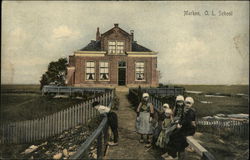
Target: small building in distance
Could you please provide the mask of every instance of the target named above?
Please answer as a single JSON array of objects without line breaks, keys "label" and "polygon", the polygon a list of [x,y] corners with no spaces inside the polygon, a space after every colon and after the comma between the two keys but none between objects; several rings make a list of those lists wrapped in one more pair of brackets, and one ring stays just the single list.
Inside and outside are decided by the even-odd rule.
[{"label": "small building in distance", "polygon": [[120,28],[118,24],[114,24],[114,27],[101,35],[98,27],[97,29],[96,36],[96,40],[92,40],[88,45],[81,49],[77,51],[75,51],[73,55],[69,56],[69,63],[67,69],[67,73],[66,82],[68,86],[87,87],[114,87],[120,85],[131,87],[138,87],[139,85],[143,87],[154,87],[158,86],[158,76],[159,74],[157,68],[157,53],[143,46],[138,44],[134,39],[134,33],[131,29],[130,33],[129,33]]}]

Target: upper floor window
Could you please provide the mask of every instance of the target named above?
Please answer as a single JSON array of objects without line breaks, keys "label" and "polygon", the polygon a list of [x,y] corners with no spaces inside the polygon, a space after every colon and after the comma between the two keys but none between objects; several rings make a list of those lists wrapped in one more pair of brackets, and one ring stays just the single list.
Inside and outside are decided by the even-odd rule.
[{"label": "upper floor window", "polygon": [[99,63],[100,73],[100,80],[109,80],[109,63],[107,62],[101,62]]},{"label": "upper floor window", "polygon": [[136,76],[136,80],[145,80],[144,67],[144,62],[136,62],[135,67],[136,67],[135,72]]},{"label": "upper floor window", "polygon": [[123,54],[124,52],[124,42],[122,41],[109,41],[108,44],[108,53],[111,54]]},{"label": "upper floor window", "polygon": [[95,62],[93,61],[87,61],[86,64],[86,80],[95,80]]}]

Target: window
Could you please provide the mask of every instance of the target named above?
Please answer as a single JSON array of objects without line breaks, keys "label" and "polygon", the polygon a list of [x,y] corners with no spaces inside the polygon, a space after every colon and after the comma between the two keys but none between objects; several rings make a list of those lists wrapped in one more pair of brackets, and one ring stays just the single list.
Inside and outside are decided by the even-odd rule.
[{"label": "window", "polygon": [[109,41],[108,44],[108,53],[111,54],[123,54],[124,52],[124,42],[120,41]]},{"label": "window", "polygon": [[144,73],[144,62],[136,62],[136,80],[145,80]]},{"label": "window", "polygon": [[95,62],[91,61],[87,61],[89,62],[86,62],[86,80],[95,80]]},{"label": "window", "polygon": [[107,62],[101,62],[99,63],[100,71],[100,80],[109,80],[109,63]]},{"label": "window", "polygon": [[120,68],[124,67],[122,68],[126,67],[126,62],[124,61],[119,61],[118,65]]}]

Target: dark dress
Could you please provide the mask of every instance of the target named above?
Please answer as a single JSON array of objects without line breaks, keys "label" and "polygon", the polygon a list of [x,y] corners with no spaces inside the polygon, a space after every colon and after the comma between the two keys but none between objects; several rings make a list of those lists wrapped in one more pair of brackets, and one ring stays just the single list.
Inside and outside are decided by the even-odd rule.
[{"label": "dark dress", "polygon": [[192,124],[192,121],[195,121],[195,110],[192,108],[185,109],[187,108],[185,108],[183,112],[183,115],[181,119],[179,124],[183,126],[179,129],[176,129],[170,136],[170,140],[168,144],[167,145],[166,149],[169,155],[173,157],[174,159],[177,155],[177,152],[183,152],[188,145],[189,145],[186,140],[186,136],[189,136],[194,134],[195,132],[195,128]]},{"label": "dark dress", "polygon": [[184,110],[184,104],[182,105],[177,105],[176,103],[174,115],[175,119],[179,119],[178,120],[182,118]]}]

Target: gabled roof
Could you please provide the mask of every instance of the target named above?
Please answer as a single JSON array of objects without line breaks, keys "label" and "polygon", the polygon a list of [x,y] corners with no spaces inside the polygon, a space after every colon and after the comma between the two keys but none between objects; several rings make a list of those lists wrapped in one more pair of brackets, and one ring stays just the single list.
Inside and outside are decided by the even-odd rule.
[{"label": "gabled roof", "polygon": [[96,41],[92,40],[88,45],[81,49],[79,50],[82,51],[101,51],[101,44],[100,40]]},{"label": "gabled roof", "polygon": [[117,28],[121,31],[121,33],[127,36],[130,36],[130,34],[119,27],[114,27],[104,33],[100,35],[102,36],[105,35],[103,36],[110,34],[112,34],[114,29]]},{"label": "gabled roof", "polygon": [[[96,41],[92,40],[88,45],[81,49],[79,50],[82,51],[101,51],[101,43],[100,41]],[[134,41],[132,44],[132,52],[151,52],[151,50],[141,45]]]},{"label": "gabled roof", "polygon": [[140,45],[135,41],[133,41],[132,44],[132,53],[133,51],[142,52],[151,52],[151,50],[141,45]]}]

